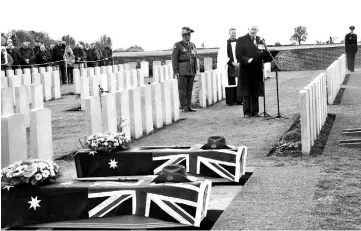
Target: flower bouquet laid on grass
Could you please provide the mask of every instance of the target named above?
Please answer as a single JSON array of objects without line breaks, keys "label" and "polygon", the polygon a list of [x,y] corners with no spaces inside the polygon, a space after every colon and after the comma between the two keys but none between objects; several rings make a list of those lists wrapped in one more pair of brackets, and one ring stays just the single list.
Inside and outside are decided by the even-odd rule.
[{"label": "flower bouquet laid on grass", "polygon": [[55,180],[61,176],[59,166],[51,160],[31,159],[25,161],[16,162],[7,166],[2,169],[1,174],[1,180],[6,182],[13,186],[20,185],[25,185],[36,186],[46,184],[51,182]]},{"label": "flower bouquet laid on grass", "polygon": [[128,146],[129,141],[126,139],[125,134],[121,132],[119,133],[110,132],[108,133],[101,133],[90,135],[86,140],[86,144],[89,149],[93,150],[93,152],[108,153],[118,151],[122,151],[130,149],[129,144]]}]

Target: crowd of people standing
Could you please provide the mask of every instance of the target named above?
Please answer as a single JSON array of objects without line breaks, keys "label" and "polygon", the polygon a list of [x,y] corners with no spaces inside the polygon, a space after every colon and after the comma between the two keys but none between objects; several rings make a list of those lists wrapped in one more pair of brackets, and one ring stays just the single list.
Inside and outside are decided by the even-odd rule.
[{"label": "crowd of people standing", "polygon": [[62,83],[73,82],[73,69],[81,66],[86,67],[93,67],[103,65],[111,65],[112,55],[112,51],[110,46],[107,46],[102,50],[96,47],[94,43],[86,43],[84,47],[79,43],[77,41],[74,48],[72,48],[63,41],[58,39],[57,44],[51,44],[47,49],[43,42],[36,39],[34,48],[29,47],[30,42],[23,42],[20,48],[15,47],[12,40],[8,38],[6,45],[1,47],[1,70],[30,68],[34,67],[55,66],[59,67]]}]

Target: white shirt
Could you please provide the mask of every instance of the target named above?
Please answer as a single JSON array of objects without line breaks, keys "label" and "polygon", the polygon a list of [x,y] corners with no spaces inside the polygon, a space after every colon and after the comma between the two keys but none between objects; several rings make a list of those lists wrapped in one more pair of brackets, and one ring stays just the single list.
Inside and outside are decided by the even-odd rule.
[{"label": "white shirt", "polygon": [[234,62],[237,62],[236,55],[235,55],[236,41],[232,42],[231,41],[232,52],[234,60]]}]

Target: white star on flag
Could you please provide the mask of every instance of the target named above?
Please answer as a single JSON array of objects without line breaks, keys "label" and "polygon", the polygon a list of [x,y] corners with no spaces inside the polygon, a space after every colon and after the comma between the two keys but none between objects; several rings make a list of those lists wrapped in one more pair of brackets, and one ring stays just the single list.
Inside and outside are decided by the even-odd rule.
[{"label": "white star on flag", "polygon": [[114,168],[114,170],[117,166],[118,161],[117,163],[114,158],[112,161],[111,158],[109,163],[108,163],[110,166],[110,168]]},{"label": "white star on flag", "polygon": [[41,200],[39,200],[38,201],[37,196],[35,198],[31,197],[31,201],[28,201],[28,202],[30,205],[29,209],[34,208],[35,212],[36,210],[36,208],[41,206],[39,204]]},{"label": "white star on flag", "polygon": [[9,192],[10,188],[14,187],[15,186],[8,185],[8,186],[3,187],[3,189],[7,189]]},{"label": "white star on flag", "polygon": [[93,157],[95,153],[98,153],[95,151],[91,151],[90,150],[89,155],[93,155]]}]

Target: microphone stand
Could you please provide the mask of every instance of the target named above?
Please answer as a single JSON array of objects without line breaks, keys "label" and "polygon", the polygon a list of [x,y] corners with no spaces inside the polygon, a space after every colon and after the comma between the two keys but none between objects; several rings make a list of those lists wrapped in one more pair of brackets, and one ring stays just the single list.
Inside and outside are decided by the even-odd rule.
[{"label": "microphone stand", "polygon": [[289,119],[289,118],[281,116],[280,112],[279,97],[279,92],[278,75],[278,70],[280,70],[278,63],[276,61],[271,53],[268,49],[264,40],[263,38],[263,42],[265,49],[269,54],[274,62],[276,66],[276,84],[277,100],[277,104],[278,112],[276,117],[271,117],[267,118],[268,120],[272,119],[276,119],[278,118],[282,120],[285,119]]},{"label": "microphone stand", "polygon": [[[263,98],[264,112],[257,114],[260,116],[264,115],[263,116],[264,118],[267,117],[271,117],[271,115],[269,115],[266,111],[266,99],[265,84],[266,76],[262,76],[264,77],[264,94]],[[264,61],[263,63],[263,71],[264,69]],[[264,74],[264,71],[263,72]]]}]

